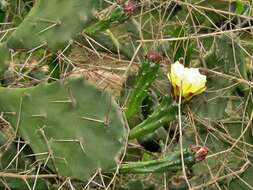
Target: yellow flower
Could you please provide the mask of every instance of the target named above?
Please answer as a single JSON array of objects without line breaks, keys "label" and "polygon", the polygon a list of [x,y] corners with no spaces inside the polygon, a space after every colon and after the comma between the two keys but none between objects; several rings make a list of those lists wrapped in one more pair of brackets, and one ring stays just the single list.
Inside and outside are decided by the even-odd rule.
[{"label": "yellow flower", "polygon": [[172,91],[173,96],[178,100],[180,95],[180,87],[182,83],[182,101],[187,101],[191,99],[192,97],[205,91],[206,89],[206,76],[200,73],[198,68],[185,68],[183,64],[181,64],[178,61],[171,65],[171,70],[168,74],[168,77],[171,83]]}]

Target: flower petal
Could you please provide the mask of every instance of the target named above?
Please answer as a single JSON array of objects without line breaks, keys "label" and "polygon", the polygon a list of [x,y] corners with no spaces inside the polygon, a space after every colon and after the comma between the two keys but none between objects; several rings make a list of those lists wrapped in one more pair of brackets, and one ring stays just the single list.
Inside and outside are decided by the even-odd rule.
[{"label": "flower petal", "polygon": [[186,68],[181,64],[178,61],[171,65],[171,70],[168,74],[168,77],[171,83],[173,96],[174,95],[177,100],[179,95],[180,95],[180,87],[182,84],[182,98],[186,100],[190,99],[194,96],[203,92],[206,90],[206,76],[200,73],[198,68]]}]

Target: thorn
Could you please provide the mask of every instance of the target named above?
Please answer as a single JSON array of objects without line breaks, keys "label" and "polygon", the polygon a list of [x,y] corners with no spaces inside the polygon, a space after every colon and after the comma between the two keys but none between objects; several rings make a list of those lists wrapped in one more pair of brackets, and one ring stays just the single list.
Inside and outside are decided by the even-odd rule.
[{"label": "thorn", "polygon": [[80,146],[83,152],[86,153],[84,149],[84,147],[82,141],[83,140],[69,139],[55,139],[51,138],[50,141],[53,142],[69,142],[78,143]]},{"label": "thorn", "polygon": [[61,21],[59,20],[51,20],[44,18],[37,18],[38,21],[49,23],[56,24],[61,24]]},{"label": "thorn", "polygon": [[83,143],[82,143],[80,139],[79,142],[81,148],[84,153],[86,153],[84,149]]},{"label": "thorn", "polygon": [[68,89],[69,97],[70,95],[70,100],[72,101],[72,105],[75,107],[77,103],[76,99],[74,97],[70,87],[66,88]]},{"label": "thorn", "polygon": [[50,158],[51,158],[53,166],[56,172],[59,173],[59,171],[57,167],[54,159],[55,159],[54,153],[52,148],[46,136],[44,129],[45,128],[48,126],[44,125],[42,127],[38,129],[38,133],[39,131],[44,140],[46,144],[48,151],[48,156],[45,163],[44,164],[43,169],[45,168]]},{"label": "thorn", "polygon": [[86,120],[100,123],[105,124],[105,121],[100,120],[86,117],[79,117],[82,119]]},{"label": "thorn", "polygon": [[31,117],[35,117],[46,118],[47,116],[47,114],[36,114],[38,115],[34,114],[36,115],[31,115]]},{"label": "thorn", "polygon": [[44,46],[47,45],[47,42],[45,42],[40,45],[28,51],[27,54],[31,53]]},{"label": "thorn", "polygon": [[73,101],[71,100],[64,100],[60,101],[50,101],[50,103],[73,103]]},{"label": "thorn", "polygon": [[110,120],[110,116],[112,104],[112,99],[111,95],[109,95],[108,108],[108,110],[106,112],[105,121],[104,122],[105,126],[107,126],[108,128]]},{"label": "thorn", "polygon": [[14,112],[0,112],[7,115],[16,115],[18,113]]},{"label": "thorn", "polygon": [[48,30],[52,29],[54,27],[60,25],[57,23],[55,23],[47,27],[39,32],[37,33],[40,34],[46,32]]},{"label": "thorn", "polygon": [[38,153],[26,155],[24,156],[25,158],[28,157],[39,156],[44,155],[48,155],[48,152],[44,152],[42,153]]}]

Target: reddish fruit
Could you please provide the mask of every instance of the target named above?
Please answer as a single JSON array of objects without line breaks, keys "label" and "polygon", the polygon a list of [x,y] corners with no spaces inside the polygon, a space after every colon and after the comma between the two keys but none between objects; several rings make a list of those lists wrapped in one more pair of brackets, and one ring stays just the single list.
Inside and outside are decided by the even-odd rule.
[{"label": "reddish fruit", "polygon": [[209,151],[207,147],[203,146],[199,146],[195,145],[197,146],[193,145],[195,146],[191,146],[191,150],[194,154],[195,153],[196,162],[197,161],[201,161],[205,159],[208,154]]},{"label": "reddish fruit", "polygon": [[134,12],[134,11],[136,8],[135,4],[131,1],[127,1],[127,2],[124,6],[124,12],[127,16],[131,16]]},{"label": "reddish fruit", "polygon": [[147,53],[145,57],[146,59],[152,62],[153,62],[157,63],[161,61],[162,57],[161,56],[158,52],[154,51],[151,51]]}]

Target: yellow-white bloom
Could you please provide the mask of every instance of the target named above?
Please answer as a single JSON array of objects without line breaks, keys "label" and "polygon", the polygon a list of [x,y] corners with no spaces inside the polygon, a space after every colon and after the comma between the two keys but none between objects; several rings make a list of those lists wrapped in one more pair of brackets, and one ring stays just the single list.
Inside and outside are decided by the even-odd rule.
[{"label": "yellow-white bloom", "polygon": [[171,69],[169,73],[168,72],[168,77],[171,83],[172,91],[173,96],[178,100],[178,99],[180,95],[180,85],[182,89],[182,100],[185,101],[189,100],[194,96],[203,92],[206,90],[206,76],[200,73],[198,68],[185,68],[183,64],[181,64],[178,61],[171,65]]}]

